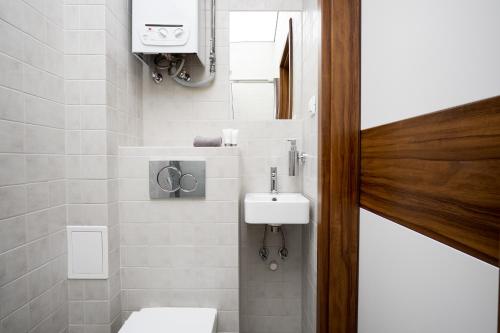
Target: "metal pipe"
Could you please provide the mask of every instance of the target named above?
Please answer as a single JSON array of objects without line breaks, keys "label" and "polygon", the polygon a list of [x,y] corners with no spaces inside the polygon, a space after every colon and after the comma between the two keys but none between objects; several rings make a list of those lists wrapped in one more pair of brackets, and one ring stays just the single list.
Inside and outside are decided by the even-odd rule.
[{"label": "metal pipe", "polygon": [[210,61],[209,68],[209,77],[202,81],[194,82],[185,78],[190,78],[189,74],[182,70],[179,75],[174,77],[175,82],[186,87],[195,88],[205,87],[212,83],[215,79],[216,67],[216,0],[212,0],[211,3],[211,43],[209,61]]},{"label": "metal pipe", "polygon": [[212,18],[210,19],[212,20],[211,25],[211,42],[210,61],[210,72],[214,74],[216,70],[215,66],[216,62],[216,0],[212,0],[211,3]]}]

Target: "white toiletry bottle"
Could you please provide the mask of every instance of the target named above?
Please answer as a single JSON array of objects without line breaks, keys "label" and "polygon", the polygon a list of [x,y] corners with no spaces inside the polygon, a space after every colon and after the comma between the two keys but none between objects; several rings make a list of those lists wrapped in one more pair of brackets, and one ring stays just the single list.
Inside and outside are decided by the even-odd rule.
[{"label": "white toiletry bottle", "polygon": [[232,129],[223,129],[222,132],[223,132],[223,136],[224,146],[231,146],[232,144]]},{"label": "white toiletry bottle", "polygon": [[238,145],[238,141],[239,131],[238,129],[233,129],[232,132],[231,138],[231,142],[232,146],[236,146]]}]

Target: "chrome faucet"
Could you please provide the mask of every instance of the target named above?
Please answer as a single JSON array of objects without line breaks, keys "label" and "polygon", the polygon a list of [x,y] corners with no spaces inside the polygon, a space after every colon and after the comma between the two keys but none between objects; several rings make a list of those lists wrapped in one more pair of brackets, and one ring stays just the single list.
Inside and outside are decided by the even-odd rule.
[{"label": "chrome faucet", "polygon": [[278,194],[278,186],[277,171],[277,167],[271,167],[271,193],[274,194]]}]

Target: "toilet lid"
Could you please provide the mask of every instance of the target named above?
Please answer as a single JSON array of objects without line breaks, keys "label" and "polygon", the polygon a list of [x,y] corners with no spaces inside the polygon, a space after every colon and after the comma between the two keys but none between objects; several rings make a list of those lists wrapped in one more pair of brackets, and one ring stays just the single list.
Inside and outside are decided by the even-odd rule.
[{"label": "toilet lid", "polygon": [[211,333],[215,332],[217,310],[209,308],[145,308],[137,312],[133,312],[118,333]]}]

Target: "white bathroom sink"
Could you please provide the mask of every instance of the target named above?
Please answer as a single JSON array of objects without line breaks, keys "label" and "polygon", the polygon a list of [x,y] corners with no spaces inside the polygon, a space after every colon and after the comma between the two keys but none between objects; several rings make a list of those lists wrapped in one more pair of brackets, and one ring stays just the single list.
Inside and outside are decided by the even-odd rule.
[{"label": "white bathroom sink", "polygon": [[267,224],[277,226],[284,224],[305,224],[309,223],[309,200],[299,193],[281,193],[277,194],[265,193],[248,193],[245,197],[245,222],[249,224]]}]

